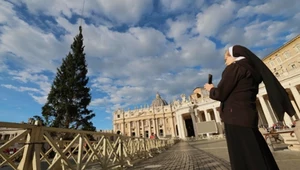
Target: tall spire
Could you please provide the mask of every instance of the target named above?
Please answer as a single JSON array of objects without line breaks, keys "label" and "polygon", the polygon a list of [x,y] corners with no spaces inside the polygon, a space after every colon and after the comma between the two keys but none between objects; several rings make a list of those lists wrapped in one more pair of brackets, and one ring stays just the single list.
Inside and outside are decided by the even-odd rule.
[{"label": "tall spire", "polygon": [[82,26],[80,24],[79,29],[79,33],[82,34]]},{"label": "tall spire", "polygon": [[82,26],[83,15],[84,11],[85,0],[83,0],[82,10],[81,11],[81,15],[80,26]]}]

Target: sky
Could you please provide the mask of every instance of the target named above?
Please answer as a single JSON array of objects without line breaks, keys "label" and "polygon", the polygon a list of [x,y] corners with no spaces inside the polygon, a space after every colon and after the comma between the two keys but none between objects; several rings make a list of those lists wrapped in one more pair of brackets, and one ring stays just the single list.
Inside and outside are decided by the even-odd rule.
[{"label": "sky", "polygon": [[58,67],[60,67],[62,60],[68,53],[74,37],[79,33],[78,27],[82,24],[89,81],[88,85],[91,89],[92,100],[89,107],[97,115],[92,120],[97,129],[112,129],[112,116],[114,111],[119,108],[126,110],[151,104],[157,92],[169,103],[180,98],[180,94],[190,95],[195,87],[202,87],[207,81],[207,74],[213,74],[213,83],[217,85],[224,67],[224,51],[231,45],[238,44],[246,46],[262,58],[299,34],[300,26],[300,0],[291,0],[287,3],[281,0],[186,0],[43,0],[0,0],[0,121],[15,122],[27,121],[30,116],[41,115],[41,108],[45,103]]}]

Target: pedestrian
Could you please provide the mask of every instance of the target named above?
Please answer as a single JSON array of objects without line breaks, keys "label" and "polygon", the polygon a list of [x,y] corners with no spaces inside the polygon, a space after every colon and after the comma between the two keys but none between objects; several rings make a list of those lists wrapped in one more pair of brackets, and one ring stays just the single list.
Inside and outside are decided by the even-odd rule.
[{"label": "pedestrian", "polygon": [[226,67],[222,73],[222,77],[216,88],[213,84],[205,84],[204,88],[209,91],[210,98],[221,102],[220,111],[220,116],[225,125],[225,132],[231,166],[233,170],[275,170],[279,169],[269,148],[258,128],[258,112],[256,106],[256,96],[258,93],[259,85],[262,81],[265,85],[265,86],[269,99],[271,105],[279,121],[283,121],[284,114],[285,112],[292,116],[296,113],[291,103],[287,93],[270,70],[255,54],[245,47],[238,45],[236,45],[229,48],[225,53],[225,61]]},{"label": "pedestrian", "polygon": [[155,139],[155,137],[154,133],[151,133],[150,139]]}]

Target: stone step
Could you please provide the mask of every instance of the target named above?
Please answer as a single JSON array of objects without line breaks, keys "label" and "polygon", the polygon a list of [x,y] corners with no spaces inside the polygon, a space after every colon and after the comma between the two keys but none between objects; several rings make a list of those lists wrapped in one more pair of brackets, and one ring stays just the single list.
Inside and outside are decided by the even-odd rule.
[{"label": "stone step", "polygon": [[288,149],[292,151],[300,151],[300,144],[296,145],[298,144],[296,144],[288,146]]},{"label": "stone step", "polygon": [[284,143],[293,145],[294,144],[300,144],[296,136],[294,134],[294,137],[290,136],[290,134],[281,134],[280,136],[283,138],[284,142]]}]

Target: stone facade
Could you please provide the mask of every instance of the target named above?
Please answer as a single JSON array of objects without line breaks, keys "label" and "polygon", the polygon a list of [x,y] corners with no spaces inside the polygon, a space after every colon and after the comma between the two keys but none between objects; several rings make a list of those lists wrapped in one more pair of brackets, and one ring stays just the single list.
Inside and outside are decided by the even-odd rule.
[{"label": "stone facade", "polygon": [[21,129],[8,128],[0,127],[0,141],[5,140],[9,140],[16,136],[22,132],[24,131]]},{"label": "stone facade", "polygon": [[[153,101],[151,106],[145,106],[138,109],[125,111],[121,109],[119,109],[113,113],[113,128],[114,132],[129,136],[144,137],[149,137],[151,133],[157,134],[160,137],[178,137],[183,139],[187,137],[196,136],[200,135],[199,129],[197,124],[204,122],[213,122],[216,124],[217,130],[216,134],[223,134],[222,123],[218,112],[220,103],[216,101],[209,99],[208,92],[201,87],[198,87],[193,90],[191,94],[187,99],[185,95],[181,95],[181,99],[168,104],[157,94],[156,99]],[[287,114],[284,118],[284,122],[287,126],[291,126],[294,120],[299,119],[300,115],[299,109],[300,107],[300,96],[299,92],[300,88],[300,35],[299,35],[276,50],[264,58],[263,61],[270,69],[278,79],[287,91],[297,114],[291,118]],[[269,127],[278,121],[270,105],[266,91],[263,82],[259,89],[259,93],[257,96],[257,106],[259,113],[259,125],[262,126]],[[205,135],[212,135],[212,133],[206,133]]]},{"label": "stone facade", "polygon": [[174,105],[169,105],[161,98],[158,93],[153,101],[151,106],[145,106],[138,109],[125,111],[120,109],[114,112],[114,132],[122,134],[128,136],[145,137],[149,137],[153,133],[161,137],[166,136],[170,136],[175,137],[175,127],[176,123],[175,114],[175,110],[176,110]]}]

